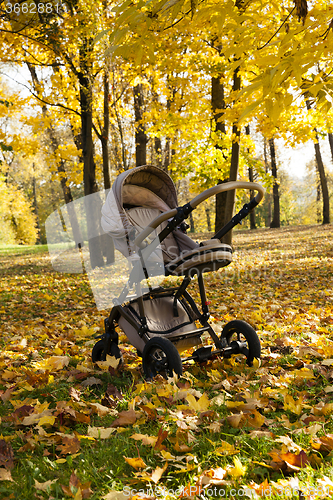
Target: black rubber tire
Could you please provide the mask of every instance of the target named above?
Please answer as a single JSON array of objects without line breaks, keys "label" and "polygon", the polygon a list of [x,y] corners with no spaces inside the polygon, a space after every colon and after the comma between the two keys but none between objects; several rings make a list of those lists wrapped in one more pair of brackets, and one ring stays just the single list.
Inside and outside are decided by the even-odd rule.
[{"label": "black rubber tire", "polygon": [[[221,335],[221,340],[222,344],[226,346],[231,344],[233,340],[243,341],[241,337],[245,337],[248,347],[244,353],[246,355],[247,361],[248,366],[252,366],[254,358],[260,359],[261,353],[261,348],[260,341],[256,332],[249,324],[244,321],[240,320],[233,320],[226,324],[223,329]],[[236,337],[233,339],[232,337]]]},{"label": "black rubber tire", "polygon": [[[106,358],[104,354],[104,339],[100,339],[94,346],[92,352],[92,361],[95,362],[101,361],[105,361]],[[120,350],[118,346],[115,342],[111,342],[110,350],[109,355],[121,360],[120,362],[122,363],[122,356]]]},{"label": "black rubber tire", "polygon": [[181,358],[174,344],[168,339],[161,337],[153,337],[145,345],[142,356],[142,363],[145,376],[148,379],[152,379],[158,374],[160,374],[166,378],[168,377],[172,377],[174,372],[179,376],[181,376],[183,371]]}]

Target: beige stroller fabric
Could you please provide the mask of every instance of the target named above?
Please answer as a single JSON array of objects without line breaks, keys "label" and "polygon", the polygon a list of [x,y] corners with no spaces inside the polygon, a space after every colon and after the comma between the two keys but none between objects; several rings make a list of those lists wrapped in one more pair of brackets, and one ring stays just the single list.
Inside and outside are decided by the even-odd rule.
[{"label": "beige stroller fabric", "polygon": [[[193,318],[190,318],[180,302],[177,302],[177,312],[178,316],[174,316],[174,301],[173,297],[162,297],[151,300],[144,300],[144,306],[150,338],[157,336],[163,336],[171,340],[175,336],[195,330],[196,328]],[[126,334],[132,345],[142,352],[145,344],[144,340],[140,337],[135,329],[122,316],[119,320],[119,326]],[[179,340],[175,345],[179,352],[181,352],[197,345],[201,343],[200,335]],[[139,308],[137,303],[133,302],[129,306],[125,306],[126,312],[130,314],[134,319],[138,320],[139,316]]]},{"label": "beige stroller fabric", "polygon": [[[131,260],[137,260],[139,248],[134,245],[134,237],[130,238],[131,233],[137,235],[141,232],[161,213],[178,207],[177,194],[171,178],[161,169],[151,166],[143,166],[122,173],[116,179],[102,209],[102,229],[112,236],[116,249]],[[232,251],[230,246],[223,244],[218,240],[210,240],[199,245],[178,229],[167,236],[161,243],[156,252],[153,252],[149,258],[152,263],[161,259],[158,252],[162,252],[163,260],[167,270],[168,274],[183,275],[193,268],[193,272],[209,272],[228,265],[232,259]],[[166,220],[150,234],[145,243],[149,244],[167,226]]]}]

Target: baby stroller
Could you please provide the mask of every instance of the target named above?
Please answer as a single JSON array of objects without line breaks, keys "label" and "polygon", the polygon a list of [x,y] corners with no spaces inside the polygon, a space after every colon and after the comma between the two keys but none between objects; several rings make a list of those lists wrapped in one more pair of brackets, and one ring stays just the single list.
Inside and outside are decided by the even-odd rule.
[{"label": "baby stroller", "polygon": [[[228,358],[236,354],[245,355],[248,366],[252,366],[254,358],[260,358],[261,350],[259,339],[254,329],[244,321],[234,320],[225,325],[219,337],[208,321],[210,317],[202,273],[215,271],[230,264],[232,260],[232,248],[219,240],[242,220],[263,199],[264,189],[256,183],[242,182],[229,182],[207,189],[182,207],[178,206],[176,190],[173,181],[165,171],[153,166],[141,166],[124,172],[117,177],[102,209],[102,229],[112,237],[115,247],[132,263],[128,281],[117,298],[113,300],[114,305],[105,323],[105,332],[94,346],[92,353],[93,362],[105,360],[107,355],[121,357],[118,341],[117,324],[121,328],[142,359],[143,370],[146,378],[152,378],[158,374],[165,376],[182,375],[182,363],[192,360],[203,362],[215,356]],[[185,234],[184,221],[199,204],[219,192],[238,189],[257,190],[257,195],[236,214],[229,223],[208,240],[198,244]],[[158,275],[183,277],[180,286],[168,288],[150,285],[150,278]],[[200,310],[187,289],[193,277],[197,278],[201,302]],[[213,345],[202,345],[202,335],[212,339]],[[195,348],[185,358],[180,358],[183,352]],[[142,281],[147,282],[147,288],[143,288]]]}]

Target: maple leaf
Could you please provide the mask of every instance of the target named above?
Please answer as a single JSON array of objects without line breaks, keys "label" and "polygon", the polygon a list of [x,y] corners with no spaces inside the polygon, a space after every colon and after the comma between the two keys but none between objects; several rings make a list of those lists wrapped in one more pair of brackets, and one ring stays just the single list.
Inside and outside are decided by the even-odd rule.
[{"label": "maple leaf", "polygon": [[227,474],[227,470],[220,467],[219,468],[213,469],[209,469],[203,472],[200,476],[197,482],[197,486],[203,486],[211,484],[214,485],[225,484],[224,478],[225,478]]},{"label": "maple leaf", "polygon": [[232,477],[236,479],[240,477],[245,475],[246,471],[246,467],[244,466],[243,465],[237,457],[235,457],[234,460],[234,467],[228,468],[227,469],[228,474],[232,476]]},{"label": "maple leaf", "polygon": [[37,490],[41,490],[42,491],[47,492],[52,485],[53,484],[57,481],[59,480],[57,479],[53,480],[49,480],[43,483],[39,483],[35,478],[35,483],[34,485]]},{"label": "maple leaf", "polygon": [[144,468],[147,467],[147,466],[143,460],[139,457],[133,458],[129,458],[124,456],[125,461],[132,467],[136,469]]},{"label": "maple leaf", "polygon": [[111,427],[118,427],[130,425],[134,424],[137,418],[136,415],[135,411],[131,409],[127,411],[123,411],[118,414],[118,418],[111,424]]},{"label": "maple leaf", "polygon": [[13,450],[11,444],[2,439],[0,439],[0,467],[5,467],[8,469],[12,469],[14,466],[14,455]]},{"label": "maple leaf", "polygon": [[208,408],[210,404],[210,402],[206,394],[204,394],[199,398],[201,399],[196,400],[192,393],[185,397],[191,409],[192,409],[199,412],[205,412]]},{"label": "maple leaf", "polygon": [[239,450],[235,449],[234,445],[227,443],[229,442],[224,441],[220,441],[221,445],[215,449],[215,453],[218,453],[224,455],[231,455],[235,454],[239,452]]},{"label": "maple leaf", "polygon": [[140,434],[133,434],[130,438],[135,440],[140,441],[145,445],[149,445],[154,447],[156,443],[158,438],[155,436],[151,436]]},{"label": "maple leaf", "polygon": [[5,469],[1,468],[0,469],[0,481],[13,481],[10,470]]},{"label": "maple leaf", "polygon": [[93,437],[97,439],[108,439],[111,435],[117,429],[111,427],[107,428],[101,427],[90,427],[89,425],[87,435],[91,437]]},{"label": "maple leaf", "polygon": [[90,488],[91,482],[82,483],[76,475],[75,473],[72,473],[69,482],[69,486],[61,485],[62,490],[66,495],[75,499],[75,500],[86,499],[90,497],[93,491]]},{"label": "maple leaf", "polygon": [[304,400],[303,396],[301,396],[295,401],[291,395],[287,394],[286,394],[284,398],[284,408],[291,411],[297,415],[301,414],[303,410],[303,400]]},{"label": "maple leaf", "polygon": [[103,384],[102,380],[94,377],[89,377],[81,383],[82,388],[83,387],[86,387],[96,385],[101,385]]},{"label": "maple leaf", "polygon": [[75,454],[79,451],[80,447],[80,442],[78,438],[76,437],[70,437],[64,436],[62,442],[63,443],[56,448],[60,451],[61,456],[62,455],[69,454]]},{"label": "maple leaf", "polygon": [[9,400],[10,399],[13,392],[17,387],[17,385],[13,385],[4,392],[0,391],[2,392],[0,398],[1,396],[2,401],[5,402]]},{"label": "maple leaf", "polygon": [[76,389],[73,387],[72,386],[69,390],[69,394],[72,400],[78,402],[80,401],[80,390]]}]

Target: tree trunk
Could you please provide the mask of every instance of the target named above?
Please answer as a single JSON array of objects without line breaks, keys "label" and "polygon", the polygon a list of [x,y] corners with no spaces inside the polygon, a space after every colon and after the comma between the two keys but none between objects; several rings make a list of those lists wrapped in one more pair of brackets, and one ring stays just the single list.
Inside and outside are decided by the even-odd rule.
[{"label": "tree trunk", "polygon": [[161,168],[162,168],[162,145],[161,140],[159,137],[155,137],[154,140],[154,149],[155,165]]},{"label": "tree trunk", "polygon": [[[224,86],[219,75],[218,77],[212,77],[211,82],[211,100],[213,124],[214,124],[215,130],[221,138],[226,134],[226,128],[223,119],[223,110],[225,109]],[[217,194],[215,198],[215,233],[225,225],[225,210],[227,194],[225,191]],[[215,149],[222,151],[223,155],[223,149],[222,144],[215,144]],[[218,184],[220,184],[227,181],[229,179],[222,178],[223,174],[221,171],[221,179],[219,179]]]},{"label": "tree trunk", "polygon": [[328,137],[331,154],[332,160],[333,163],[333,135],[332,133],[328,133]]},{"label": "tree trunk", "polygon": [[104,91],[103,108],[103,116],[104,120],[103,129],[101,133],[102,156],[103,162],[103,171],[104,187],[107,191],[111,187],[109,167],[109,149],[108,151],[109,143],[110,122],[109,101],[109,78],[108,73],[106,68],[105,70],[103,80]]},{"label": "tree trunk", "polygon": [[[33,178],[33,207],[36,218],[37,231],[38,231],[37,237],[36,244],[40,244],[41,242],[41,235],[40,226],[39,213],[37,199],[36,180],[35,175],[34,173]],[[33,172],[35,169],[35,164],[33,164]]]},{"label": "tree trunk", "polygon": [[[270,227],[271,222],[272,218],[271,201],[271,197],[270,188],[266,193],[267,209],[265,224],[266,227]],[[269,171],[269,168],[267,154],[267,141],[265,137],[264,138],[264,160],[266,175]]]},{"label": "tree trunk", "polygon": [[[84,168],[83,174],[84,186],[86,217],[89,243],[90,261],[92,269],[96,267],[104,267],[104,261],[100,236],[101,232],[97,231],[100,225],[100,214],[95,202],[89,195],[97,192],[98,188],[96,180],[96,170],[94,158],[94,146],[92,134],[93,116],[93,96],[92,85],[90,80],[91,68],[88,61],[88,57],[90,49],[89,41],[87,39],[80,48],[80,72],[78,76],[80,87],[81,129],[82,127],[82,152]],[[99,232],[98,236],[95,235]]]},{"label": "tree trunk", "polygon": [[272,137],[269,141],[271,161],[271,167],[272,175],[274,179],[273,192],[273,218],[270,224],[270,228],[280,228],[280,208],[279,189],[277,179],[277,171],[276,156],[274,140]]},{"label": "tree trunk", "polygon": [[190,229],[190,233],[194,233],[195,231],[195,226],[194,221],[193,214],[192,211],[189,215]]},{"label": "tree trunk", "polygon": [[[103,113],[103,118],[104,120],[103,127],[100,138],[102,147],[103,169],[104,189],[108,191],[111,187],[110,175],[109,166],[109,143],[110,121],[109,96],[109,77],[108,73],[107,68],[105,68],[103,80],[104,90]],[[107,234],[102,234],[101,237],[102,238],[103,254],[107,260],[107,264],[112,264],[114,261],[114,244],[112,238]]]},{"label": "tree trunk", "polygon": [[136,157],[136,166],[146,165],[147,160],[146,159],[147,139],[145,127],[143,120],[144,105],[143,88],[142,84],[138,84],[133,88],[134,94],[134,103],[135,125],[135,135]]},{"label": "tree trunk", "polygon": [[329,195],[327,181],[325,170],[322,158],[317,131],[316,132],[316,138],[317,142],[314,144],[316,160],[317,167],[320,179],[321,188],[323,200],[323,224],[330,224],[330,214],[329,199]]},{"label": "tree trunk", "polygon": [[207,206],[205,209],[205,210],[207,222],[208,230],[208,232],[211,232],[212,230],[210,216],[210,210]]},{"label": "tree trunk", "polygon": [[[250,213],[250,228],[251,230],[256,229],[255,215],[255,211],[253,209]],[[249,179],[250,182],[254,182],[253,169],[252,167],[248,167],[248,171]],[[250,136],[250,127],[248,124],[246,127],[246,135]],[[253,190],[250,190],[250,200],[254,197],[254,193],[255,194]],[[249,149],[248,152],[249,154]]]},{"label": "tree trunk", "polygon": [[[229,181],[235,181],[237,180],[239,164],[240,140],[241,131],[235,123],[232,128],[232,134],[233,138],[231,154],[231,163],[229,177]],[[225,212],[225,223],[227,223],[233,216],[235,201],[235,197],[236,193],[235,190],[227,191],[227,196]],[[237,67],[234,72],[233,91],[235,92],[240,90],[241,86],[241,78],[239,72],[239,68]],[[232,231],[229,231],[222,239],[223,242],[230,245],[232,241]]]},{"label": "tree trunk", "polygon": [[[317,130],[315,127],[314,129],[316,136],[316,141],[314,144],[315,153],[317,169],[319,174],[320,179],[321,189],[323,200],[323,224],[330,224],[330,214],[329,199],[329,195],[327,181],[325,170],[322,158]],[[306,102],[307,109],[310,110],[312,106],[308,98]]]}]

